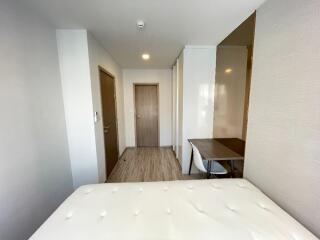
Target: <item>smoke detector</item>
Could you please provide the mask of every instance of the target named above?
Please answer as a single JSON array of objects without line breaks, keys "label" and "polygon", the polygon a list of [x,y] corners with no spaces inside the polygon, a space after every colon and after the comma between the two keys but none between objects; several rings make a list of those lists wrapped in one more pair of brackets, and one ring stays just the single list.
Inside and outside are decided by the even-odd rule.
[{"label": "smoke detector", "polygon": [[145,26],[145,22],[142,20],[138,20],[136,24],[137,24],[137,26],[138,30],[142,31],[143,30]]}]

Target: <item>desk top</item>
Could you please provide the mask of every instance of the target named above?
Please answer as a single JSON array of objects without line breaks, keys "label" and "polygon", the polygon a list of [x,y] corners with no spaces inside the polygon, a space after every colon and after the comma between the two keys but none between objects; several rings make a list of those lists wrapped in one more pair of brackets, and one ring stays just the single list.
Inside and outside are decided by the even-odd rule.
[{"label": "desk top", "polygon": [[219,139],[189,139],[189,143],[190,142],[197,147],[201,155],[204,160],[214,160],[218,161],[231,160],[244,160],[244,156],[240,154],[223,144],[224,141],[220,141]]}]

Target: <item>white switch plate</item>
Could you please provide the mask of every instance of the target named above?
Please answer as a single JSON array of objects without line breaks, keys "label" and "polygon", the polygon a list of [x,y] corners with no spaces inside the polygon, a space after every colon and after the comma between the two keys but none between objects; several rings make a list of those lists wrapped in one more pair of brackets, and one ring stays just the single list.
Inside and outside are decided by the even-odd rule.
[{"label": "white switch plate", "polygon": [[94,112],[94,122],[97,123],[98,121],[98,112]]}]

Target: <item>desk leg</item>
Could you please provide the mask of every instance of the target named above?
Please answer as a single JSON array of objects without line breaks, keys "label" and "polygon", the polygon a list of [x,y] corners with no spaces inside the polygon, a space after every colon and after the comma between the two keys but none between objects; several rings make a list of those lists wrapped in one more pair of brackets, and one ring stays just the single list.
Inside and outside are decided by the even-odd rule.
[{"label": "desk leg", "polygon": [[193,162],[193,149],[192,149],[190,162],[189,171],[189,175],[191,175],[191,171]]},{"label": "desk leg", "polygon": [[234,161],[232,160],[230,160],[231,172],[231,178],[234,178]]},{"label": "desk leg", "polygon": [[207,179],[209,179],[211,175],[211,167],[212,161],[208,161],[207,170]]}]

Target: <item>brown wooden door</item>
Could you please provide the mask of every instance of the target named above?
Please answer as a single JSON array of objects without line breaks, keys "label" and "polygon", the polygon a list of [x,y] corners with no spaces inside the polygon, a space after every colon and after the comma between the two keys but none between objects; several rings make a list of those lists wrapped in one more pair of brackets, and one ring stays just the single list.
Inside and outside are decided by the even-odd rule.
[{"label": "brown wooden door", "polygon": [[135,106],[136,128],[136,141],[137,147],[155,147],[159,146],[158,120],[158,85],[135,85]]},{"label": "brown wooden door", "polygon": [[102,107],[102,116],[104,136],[105,150],[107,177],[109,176],[114,167],[118,160],[118,144],[117,127],[116,110],[115,87],[114,78],[101,69],[100,71],[100,76]]}]

